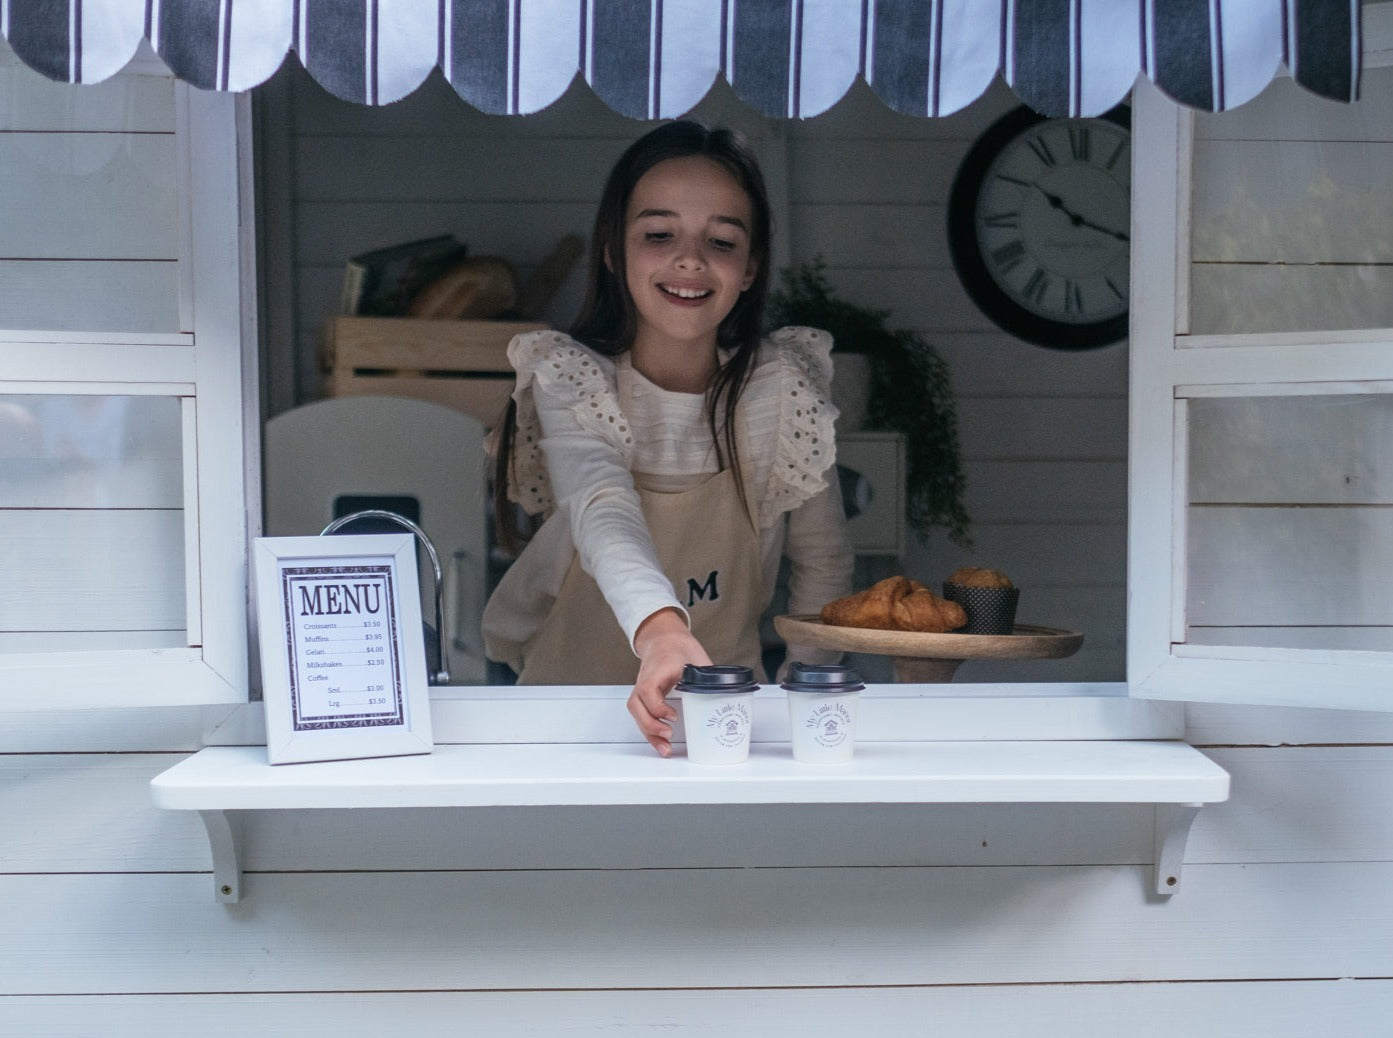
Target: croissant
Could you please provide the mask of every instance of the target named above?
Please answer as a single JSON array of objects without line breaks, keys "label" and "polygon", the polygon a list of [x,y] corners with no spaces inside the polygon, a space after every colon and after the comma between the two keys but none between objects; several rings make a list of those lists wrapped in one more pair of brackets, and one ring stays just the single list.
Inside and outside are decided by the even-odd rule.
[{"label": "croissant", "polygon": [[940,633],[957,629],[967,623],[966,611],[957,603],[940,599],[922,584],[903,576],[895,576],[881,581],[862,591],[832,601],[823,606],[819,616],[822,622],[833,626],[934,633]]}]

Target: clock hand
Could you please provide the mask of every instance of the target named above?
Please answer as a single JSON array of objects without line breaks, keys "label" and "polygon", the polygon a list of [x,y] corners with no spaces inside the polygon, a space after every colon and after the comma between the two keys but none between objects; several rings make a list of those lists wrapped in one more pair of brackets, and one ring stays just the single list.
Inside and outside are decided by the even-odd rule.
[{"label": "clock hand", "polygon": [[1075,225],[1083,226],[1115,238],[1120,241],[1129,241],[1128,234],[1095,224],[1086,220],[1078,220]]},{"label": "clock hand", "polygon": [[1129,241],[1127,234],[1094,223],[1068,208],[1061,197],[1046,190],[1038,184],[1034,185],[1045,197],[1051,207],[1057,209],[1067,217],[1072,225],[1078,227],[1085,227],[1113,237],[1121,241]]}]

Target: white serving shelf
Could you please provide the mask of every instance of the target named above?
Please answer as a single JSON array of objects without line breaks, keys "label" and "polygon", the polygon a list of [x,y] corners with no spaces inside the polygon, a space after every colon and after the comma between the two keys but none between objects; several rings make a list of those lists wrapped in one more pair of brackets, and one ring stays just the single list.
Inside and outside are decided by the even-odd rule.
[{"label": "white serving shelf", "polygon": [[264,746],[210,746],[153,779],[152,797],[159,808],[199,811],[211,841],[216,898],[233,903],[241,896],[240,822],[243,812],[271,810],[515,807],[586,805],[1089,803],[1131,803],[1154,806],[1155,891],[1169,895],[1177,889],[1190,826],[1201,805],[1228,799],[1229,775],[1197,750],[1174,738],[1082,741],[882,741],[858,744],[853,762],[812,766],[793,761],[787,743],[756,742],[746,764],[702,767],[685,761],[678,746],[672,759],[659,758],[646,744],[630,742],[440,744],[428,755],[271,766]]}]

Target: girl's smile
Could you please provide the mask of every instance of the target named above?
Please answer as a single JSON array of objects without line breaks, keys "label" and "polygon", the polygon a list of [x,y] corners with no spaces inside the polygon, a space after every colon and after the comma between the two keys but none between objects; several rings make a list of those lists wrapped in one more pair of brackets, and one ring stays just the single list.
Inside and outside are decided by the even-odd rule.
[{"label": "girl's smile", "polygon": [[634,188],[627,211],[624,256],[626,283],[636,309],[637,331],[633,348],[634,364],[651,378],[656,371],[666,383],[699,381],[697,392],[715,368],[717,331],[743,292],[754,280],[758,262],[750,252],[751,202],[737,181],[721,164],[700,155],[661,161],[641,177]]}]

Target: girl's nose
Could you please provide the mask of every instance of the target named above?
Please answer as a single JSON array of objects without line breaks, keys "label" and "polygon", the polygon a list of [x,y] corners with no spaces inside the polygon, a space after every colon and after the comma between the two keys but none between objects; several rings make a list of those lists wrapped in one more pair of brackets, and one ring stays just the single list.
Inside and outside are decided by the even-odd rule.
[{"label": "girl's nose", "polygon": [[705,265],[705,256],[702,242],[698,239],[683,239],[677,258],[678,265],[684,268],[699,268]]}]

